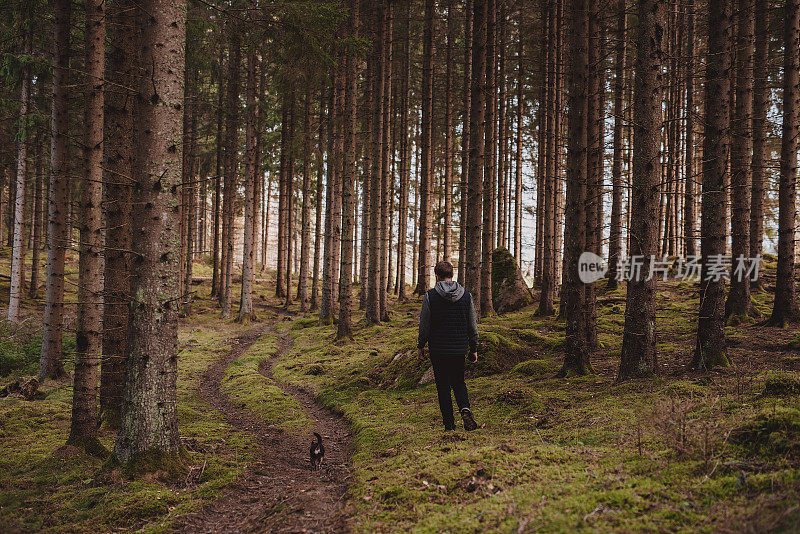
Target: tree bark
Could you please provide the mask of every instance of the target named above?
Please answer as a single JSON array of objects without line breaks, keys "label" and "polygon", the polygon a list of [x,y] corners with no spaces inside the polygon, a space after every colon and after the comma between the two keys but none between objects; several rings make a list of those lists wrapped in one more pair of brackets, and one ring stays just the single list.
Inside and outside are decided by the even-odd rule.
[{"label": "tree bark", "polygon": [[225,92],[223,77],[224,46],[220,42],[219,49],[219,56],[217,64],[217,96],[215,150],[215,161],[214,194],[212,204],[213,236],[212,257],[212,274],[211,297],[219,296],[221,283],[220,252],[220,228],[221,222],[220,218],[222,179],[224,165],[223,158],[223,148],[224,144],[223,135],[224,111],[223,101]]},{"label": "tree bark", "polygon": [[[767,111],[769,104],[767,85],[770,37],[769,32],[769,0],[755,0],[754,17],[755,48],[753,62],[753,92],[751,181],[751,212],[749,232],[750,242],[750,257],[761,258],[763,251],[764,223],[764,198],[767,150],[766,145]],[[758,290],[762,287],[760,279],[751,280],[751,290]]]},{"label": "tree bark", "polygon": [[481,264],[481,227],[484,186],[484,146],[486,95],[486,21],[488,13],[488,0],[473,0],[472,76],[471,76],[469,125],[469,167],[465,248],[465,287],[472,293],[477,315],[480,317]]},{"label": "tree bark", "polygon": [[133,101],[136,95],[131,89],[134,85],[134,32],[135,20],[132,0],[123,0],[112,5],[108,12],[112,30],[107,65],[107,78],[115,83],[105,87],[105,156],[106,178],[104,182],[105,219],[107,227],[104,272],[103,335],[102,341],[103,355],[100,380],[100,404],[104,421],[112,428],[117,428],[122,404],[126,362],[125,357],[128,328],[131,257],[131,200],[133,145]]},{"label": "tree bark", "polygon": [[382,144],[383,138],[383,97],[385,89],[384,41],[385,23],[384,11],[386,6],[385,0],[374,8],[375,24],[377,28],[374,40],[372,79],[372,113],[371,142],[372,146],[370,182],[369,240],[368,273],[366,301],[366,319],[368,323],[380,323],[381,317],[380,295],[382,290],[381,263],[380,259],[381,245],[381,215],[382,193],[381,180],[384,152]]},{"label": "tree bark", "polygon": [[[346,52],[344,131],[344,170],[342,178],[342,240],[341,265],[339,283],[339,318],[336,339],[352,338],[351,316],[352,312],[352,284],[355,237],[355,227],[354,220],[356,209],[355,191],[357,180],[356,151],[358,88],[358,58],[355,50],[351,49]],[[359,0],[352,0],[351,5],[349,25],[349,34],[352,39],[358,39],[359,9]]]},{"label": "tree bark", "polygon": [[393,45],[392,41],[393,27],[393,2],[387,2],[384,6],[382,65],[384,83],[382,107],[381,113],[382,119],[381,146],[382,150],[380,183],[381,191],[380,222],[380,270],[379,285],[380,317],[381,321],[389,320],[387,287],[391,274],[388,256],[391,245],[390,232],[390,212],[393,208],[392,197],[392,188],[390,184],[390,168],[389,163],[392,156],[390,140],[391,122],[392,84],[392,67]]},{"label": "tree bark", "polygon": [[486,23],[486,74],[485,121],[486,125],[485,134],[483,186],[483,199],[480,287],[479,298],[480,302],[479,313],[482,318],[493,314],[491,283],[492,255],[495,245],[495,201],[496,167],[495,163],[496,151],[496,127],[495,118],[496,100],[496,34],[496,0],[488,0]]},{"label": "tree bark", "polygon": [[628,272],[625,323],[618,380],[656,375],[659,371],[656,350],[656,278],[649,276],[652,257],[658,253],[658,192],[660,187],[661,169],[659,164],[661,139],[662,69],[665,52],[663,48],[666,35],[666,8],[664,0],[638,0],[637,52],[634,76],[633,119],[634,131],[631,218],[629,229],[629,252],[631,259],[637,256],[643,263],[641,275],[632,270]]},{"label": "tree bark", "polygon": [[80,237],[78,274],[76,344],[72,413],[68,443],[84,447],[89,451],[95,451],[100,446],[97,437],[97,403],[99,380],[99,364],[102,351],[102,337],[100,312],[102,287],[100,273],[102,246],[102,173],[104,106],[103,83],[105,68],[105,2],[101,0],[88,0],[86,5],[85,48],[85,65],[86,77],[83,152],[84,173],[82,178],[80,202]]},{"label": "tree bark", "polygon": [[590,348],[587,337],[588,312],[584,286],[579,278],[578,259],[586,247],[586,226],[587,222],[585,209],[587,185],[587,107],[588,103],[587,86],[588,67],[589,9],[587,0],[573,0],[569,13],[571,17],[570,32],[570,58],[568,94],[568,130],[567,183],[565,215],[567,221],[565,238],[564,285],[565,352],[563,366],[558,376],[584,375],[594,373],[589,359]]},{"label": "tree bark", "polygon": [[544,205],[542,225],[542,242],[541,289],[537,315],[546,316],[553,315],[555,311],[553,304],[557,287],[556,270],[557,257],[555,247],[556,236],[557,184],[557,160],[559,156],[557,149],[557,127],[558,115],[556,115],[558,75],[557,55],[558,33],[557,25],[558,21],[556,2],[550,0],[548,22],[546,92],[545,110],[544,183]]},{"label": "tree bark", "polygon": [[459,283],[464,284],[466,271],[466,243],[468,207],[470,136],[471,120],[470,115],[472,94],[471,90],[472,68],[473,24],[473,0],[465,0],[464,57],[463,98],[464,103],[462,124],[461,147],[461,193],[458,272],[457,277]]},{"label": "tree bark", "polygon": [[247,66],[246,85],[246,100],[245,127],[246,131],[245,164],[244,225],[243,251],[242,262],[242,277],[240,305],[237,322],[246,323],[256,318],[252,300],[254,277],[256,241],[254,232],[257,214],[256,195],[258,180],[258,154],[256,150],[256,82],[257,60],[255,51],[248,51],[246,61]]},{"label": "tree bark", "polygon": [[445,139],[444,156],[445,160],[444,187],[444,195],[443,246],[442,261],[451,261],[451,232],[453,221],[452,217],[453,209],[453,160],[454,156],[453,145],[453,61],[453,42],[455,38],[455,18],[453,14],[454,0],[448,0],[446,50],[445,111]]},{"label": "tree bark", "polygon": [[784,68],[783,91],[783,119],[780,163],[778,231],[778,261],[776,277],[775,300],[769,324],[782,327],[788,322],[797,322],[800,318],[800,309],[797,302],[795,282],[796,273],[795,262],[797,205],[796,200],[796,193],[798,166],[797,160],[800,132],[800,0],[786,0],[784,18]]},{"label": "tree bark", "polygon": [[322,216],[323,210],[324,158],[325,135],[323,126],[324,122],[324,107],[321,95],[319,109],[318,132],[318,141],[316,154],[317,162],[317,172],[315,202],[316,206],[315,215],[315,237],[312,282],[311,296],[310,301],[310,311],[316,311],[319,305],[319,289],[320,263],[322,255],[323,221]]},{"label": "tree bark", "polygon": [[622,181],[623,147],[624,102],[626,54],[626,0],[617,0],[617,19],[615,53],[614,108],[613,150],[612,169],[612,201],[609,242],[609,267],[607,287],[612,290],[617,288],[617,276],[622,246],[622,204],[623,186]]},{"label": "tree bark", "polygon": [[186,8],[181,0],[165,3],[154,0],[144,0],[139,3],[138,26],[139,73],[135,106],[134,194],[139,201],[132,205],[133,238],[132,247],[137,256],[132,264],[130,321],[127,351],[127,376],[124,397],[122,422],[114,452],[120,462],[146,465],[151,469],[172,469],[179,453],[180,444],[177,421],[177,280],[176,233],[179,224],[178,213],[182,127],[180,108],[183,96],[184,50]]},{"label": "tree bark", "polygon": [[524,104],[524,48],[522,36],[523,32],[523,11],[520,7],[518,26],[518,52],[517,93],[516,140],[515,190],[514,210],[514,255],[520,268],[522,267],[522,215],[523,193],[522,173],[523,157],[523,126]]},{"label": "tree bark", "polygon": [[[19,115],[19,127],[17,151],[15,190],[13,205],[13,219],[11,270],[11,275],[7,316],[8,320],[13,323],[18,323],[20,319],[20,301],[22,294],[24,282],[25,254],[26,243],[25,238],[25,221],[27,178],[28,138],[27,126],[30,103],[31,67],[27,62],[22,66]],[[27,30],[24,37],[23,54],[28,55],[31,50],[32,41],[31,30]],[[27,19],[32,15],[29,7],[23,16]]]},{"label": "tree bark", "polygon": [[[731,217],[732,249],[731,248],[734,267],[740,260],[746,262],[751,257],[750,248],[751,168],[752,151],[751,138],[752,133],[751,124],[753,93],[754,17],[754,0],[737,0],[737,21],[735,81],[735,102],[731,124],[731,152],[730,159],[732,212]],[[735,317],[739,320],[743,320],[752,313],[749,276],[738,276],[732,273],[725,309],[725,317]]]},{"label": "tree bark", "polygon": [[311,146],[312,128],[311,107],[312,96],[308,90],[305,97],[304,116],[305,120],[303,136],[303,195],[301,211],[301,238],[300,267],[298,287],[298,295],[301,311],[306,312],[309,306],[309,294],[308,289],[310,245],[311,180]]},{"label": "tree bark", "polygon": [[399,163],[400,185],[400,192],[398,222],[398,253],[397,258],[398,298],[401,302],[407,300],[406,287],[406,266],[409,200],[410,164],[409,113],[409,89],[411,45],[410,22],[411,0],[405,0],[405,8],[402,20],[402,33],[404,37],[402,53],[402,62],[400,82],[400,127],[400,158]]},{"label": "tree bark", "polygon": [[39,259],[41,246],[42,232],[42,201],[43,197],[42,156],[43,134],[38,134],[36,143],[34,164],[33,215],[33,231],[31,252],[32,252],[30,281],[28,293],[29,298],[34,299],[38,297],[39,279]]},{"label": "tree bark", "polygon": [[224,183],[222,248],[223,252],[221,279],[220,304],[222,308],[222,318],[230,318],[232,310],[232,299],[233,289],[232,284],[233,268],[235,204],[237,185],[239,117],[239,97],[241,50],[240,28],[233,22],[229,22],[229,47],[227,101],[225,110],[226,116],[225,139],[225,170]]},{"label": "tree bark", "polygon": [[685,69],[686,97],[685,155],[684,188],[684,229],[685,255],[688,257],[697,255],[696,231],[695,186],[695,170],[694,159],[695,149],[694,142],[695,106],[694,102],[695,18],[695,0],[687,0],[686,13],[686,65]]},{"label": "tree bark", "polygon": [[424,5],[425,11],[423,35],[422,115],[421,136],[421,163],[420,184],[418,193],[420,198],[419,229],[419,240],[417,278],[417,283],[414,293],[422,296],[429,288],[431,272],[431,257],[432,209],[431,194],[433,178],[432,139],[433,74],[433,27],[435,20],[435,0],[425,0]]},{"label": "tree bark", "polygon": [[705,370],[718,366],[727,366],[729,362],[726,352],[726,343],[724,329],[724,278],[715,279],[709,276],[709,266],[714,258],[722,257],[726,253],[725,235],[725,205],[726,199],[725,176],[730,144],[730,75],[731,61],[730,46],[732,0],[720,0],[709,5],[709,20],[715,21],[709,28],[709,56],[706,67],[705,106],[705,133],[703,149],[702,213],[701,222],[701,261],[702,265],[697,345],[691,363],[692,368]]},{"label": "tree bark", "polygon": [[69,75],[71,0],[54,0],[54,40],[51,154],[50,174],[48,188],[48,221],[47,244],[48,249],[45,306],[43,321],[42,347],[38,374],[40,379],[49,378],[54,379],[63,375],[62,346],[63,302],[63,283],[68,226],[66,221],[69,198],[69,141],[68,137],[69,121],[69,104],[68,97]]}]

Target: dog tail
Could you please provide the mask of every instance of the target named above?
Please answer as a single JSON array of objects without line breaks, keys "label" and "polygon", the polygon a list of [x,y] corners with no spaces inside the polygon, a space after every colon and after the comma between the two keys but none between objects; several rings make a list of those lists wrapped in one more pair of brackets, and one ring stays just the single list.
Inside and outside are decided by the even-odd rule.
[{"label": "dog tail", "polygon": [[322,444],[322,438],[320,434],[316,432],[313,433],[316,438],[317,444],[320,445]]}]

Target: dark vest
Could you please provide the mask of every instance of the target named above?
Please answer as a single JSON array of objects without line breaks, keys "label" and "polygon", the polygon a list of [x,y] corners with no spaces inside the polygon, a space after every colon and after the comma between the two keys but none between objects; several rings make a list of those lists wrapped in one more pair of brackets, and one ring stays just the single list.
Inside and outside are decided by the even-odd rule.
[{"label": "dark vest", "polygon": [[431,289],[427,293],[431,314],[429,341],[429,349],[432,354],[442,354],[460,356],[466,355],[469,347],[468,329],[470,308],[472,297],[469,291],[465,291],[462,297],[457,302],[452,302],[440,296],[436,289]]}]

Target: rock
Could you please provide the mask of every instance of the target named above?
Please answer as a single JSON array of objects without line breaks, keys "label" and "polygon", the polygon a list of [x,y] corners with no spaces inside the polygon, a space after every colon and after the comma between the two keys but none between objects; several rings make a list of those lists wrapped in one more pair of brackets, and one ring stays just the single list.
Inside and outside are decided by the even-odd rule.
[{"label": "rock", "polygon": [[418,383],[420,386],[429,384],[434,382],[434,376],[432,367],[429,367],[425,372],[420,379]]},{"label": "rock", "polygon": [[513,255],[503,246],[494,250],[492,254],[492,302],[496,313],[506,313],[518,310],[533,303],[533,297],[522,276],[521,272]]}]

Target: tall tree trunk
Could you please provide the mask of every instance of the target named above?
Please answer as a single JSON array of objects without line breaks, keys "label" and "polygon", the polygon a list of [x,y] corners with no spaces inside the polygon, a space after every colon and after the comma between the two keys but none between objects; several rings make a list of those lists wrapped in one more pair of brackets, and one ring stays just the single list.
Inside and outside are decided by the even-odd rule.
[{"label": "tall tree trunk", "polygon": [[485,317],[493,314],[491,279],[492,263],[492,253],[495,246],[495,203],[496,167],[495,163],[496,151],[496,131],[495,114],[497,98],[496,91],[496,23],[497,16],[496,0],[488,0],[486,24],[486,111],[485,120],[486,124],[485,135],[483,189],[483,209],[481,259],[480,306],[480,316]]},{"label": "tall tree trunk", "polygon": [[108,15],[112,30],[107,65],[107,78],[116,84],[105,86],[105,160],[106,174],[104,195],[106,228],[107,227],[104,272],[103,335],[102,342],[103,352],[100,381],[100,405],[105,423],[112,428],[118,427],[125,380],[125,359],[128,328],[131,258],[129,252],[131,248],[131,186],[133,147],[133,102],[135,95],[131,90],[134,83],[134,31],[135,19],[132,0],[124,0],[114,4]]},{"label": "tall tree trunk", "polygon": [[666,6],[664,0],[638,0],[637,53],[634,72],[633,123],[634,127],[632,201],[629,234],[629,254],[643,262],[641,273],[636,273],[632,267],[625,275],[628,280],[623,344],[618,379],[621,380],[659,374],[656,347],[656,278],[648,276],[652,258],[658,251],[658,193],[660,186],[659,152],[661,143],[662,69],[665,52],[663,48],[666,35]]},{"label": "tall tree trunk", "polygon": [[454,89],[453,80],[453,42],[455,38],[455,18],[453,14],[454,0],[448,0],[446,58],[445,105],[445,139],[444,156],[445,160],[444,189],[443,193],[445,203],[444,207],[443,234],[443,252],[441,257],[442,261],[450,261],[451,255],[451,244],[453,201],[453,160],[454,156],[453,145],[453,93]]},{"label": "tall tree trunk", "polygon": [[[600,204],[602,200],[602,133],[601,122],[603,118],[602,107],[601,86],[604,82],[601,62],[603,58],[601,47],[601,26],[599,5],[595,3],[590,9],[588,29],[589,33],[588,56],[587,101],[587,187],[585,212],[586,220],[586,250],[599,255],[602,243],[597,222],[600,217]],[[590,282],[584,286],[587,314],[587,332],[586,337],[590,350],[598,346],[596,318],[596,307],[595,284]]]},{"label": "tall tree trunk", "polygon": [[423,37],[423,72],[422,91],[421,164],[420,185],[418,193],[420,197],[418,263],[417,274],[417,283],[414,293],[421,295],[428,291],[431,274],[431,255],[432,211],[431,193],[434,176],[433,170],[432,145],[433,70],[433,29],[436,13],[434,0],[425,0],[424,5],[425,11]]},{"label": "tall tree trunk", "polygon": [[36,141],[34,170],[33,209],[33,231],[31,251],[32,253],[30,283],[28,293],[29,298],[33,299],[37,298],[39,285],[39,255],[41,247],[42,231],[42,219],[43,177],[42,158],[43,152],[42,148],[44,134],[39,134]]},{"label": "tall tree trunk", "polygon": [[465,286],[472,294],[477,313],[480,318],[481,260],[481,230],[483,199],[484,147],[486,95],[486,30],[488,11],[488,0],[473,0],[472,72],[470,94],[469,167],[465,248]]},{"label": "tall tree trunk", "polygon": [[245,127],[246,131],[245,161],[244,228],[242,267],[242,277],[240,305],[237,321],[245,323],[255,319],[255,311],[253,307],[252,296],[254,280],[255,254],[256,245],[254,228],[256,224],[257,211],[255,201],[258,179],[258,154],[256,150],[256,82],[257,60],[255,51],[248,51],[246,61],[246,100]]},{"label": "tall tree trunk", "polygon": [[[750,165],[752,157],[751,132],[751,123],[753,90],[754,18],[754,0],[737,0],[736,72],[735,103],[731,125],[731,190],[732,204],[731,211],[732,255],[734,268],[740,262],[746,265],[751,257],[749,232],[750,226],[751,183]],[[730,288],[726,303],[725,312],[726,317],[736,316],[739,320],[746,318],[753,311],[750,294],[750,276],[733,272],[730,281]]]},{"label": "tall tree trunk", "polygon": [[301,311],[305,312],[309,306],[309,298],[308,287],[310,246],[311,182],[311,154],[312,120],[311,116],[312,108],[311,104],[312,98],[311,92],[307,91],[305,98],[303,145],[303,195],[301,213],[301,238],[300,267],[298,289],[298,295]]},{"label": "tall tree trunk", "polygon": [[[751,179],[751,207],[749,232],[750,242],[750,258],[761,258],[763,251],[764,225],[764,208],[765,170],[767,153],[766,144],[767,111],[769,104],[767,85],[770,36],[769,31],[769,0],[755,0],[754,17],[755,48],[753,62],[753,94]],[[760,279],[751,280],[751,290],[758,290],[762,287]]]},{"label": "tall tree trunk", "polygon": [[623,186],[622,181],[623,147],[624,102],[626,54],[626,0],[617,0],[617,19],[615,53],[614,108],[613,150],[612,171],[612,201],[609,242],[609,267],[607,288],[614,290],[617,286],[617,277],[622,245],[622,202]]},{"label": "tall tree trunk", "polygon": [[587,115],[588,97],[587,93],[589,24],[589,8],[587,0],[573,0],[569,12],[571,19],[570,52],[571,64],[569,74],[568,97],[568,143],[565,217],[568,222],[565,229],[564,290],[565,347],[564,362],[559,376],[583,375],[594,373],[589,359],[590,348],[587,337],[588,310],[585,294],[585,288],[579,277],[579,257],[586,248],[586,213],[585,209],[587,186]]},{"label": "tall tree trunk", "polygon": [[181,173],[186,179],[184,186],[184,211],[183,215],[185,230],[185,248],[183,256],[184,263],[182,271],[183,276],[181,298],[183,316],[191,316],[192,298],[191,288],[193,265],[193,256],[196,246],[195,217],[198,173],[195,153],[196,141],[197,101],[197,75],[185,83],[184,109],[188,118],[184,127],[188,128],[188,132],[184,132],[185,139],[183,161],[185,168]]},{"label": "tall tree trunk", "polygon": [[[27,63],[22,67],[21,80],[19,117],[19,125],[13,217],[11,276],[7,317],[10,322],[18,324],[20,317],[20,301],[22,294],[24,282],[24,263],[26,243],[24,236],[26,224],[25,219],[27,175],[27,166],[29,135],[27,126],[30,103],[31,67]],[[31,30],[25,30],[23,54],[28,55],[31,50]],[[28,7],[24,16],[28,20],[32,15]]]},{"label": "tall tree trunk", "polygon": [[[339,283],[339,318],[336,339],[352,338],[351,314],[352,310],[352,278],[355,238],[355,228],[354,219],[356,208],[355,190],[357,179],[356,152],[356,140],[358,124],[358,58],[354,50],[347,50],[346,55],[344,127],[344,152],[345,164],[342,179],[342,240],[341,265]],[[352,0],[349,25],[349,34],[351,38],[358,39],[359,0]]]},{"label": "tall tree trunk", "polygon": [[229,22],[229,38],[228,83],[227,102],[225,111],[226,115],[225,140],[225,167],[224,186],[222,247],[223,252],[220,295],[222,311],[222,318],[229,318],[231,314],[233,289],[232,285],[233,257],[235,234],[234,219],[237,184],[239,116],[239,97],[241,50],[240,30],[237,23]]},{"label": "tall tree trunk", "polygon": [[324,156],[325,137],[323,125],[324,123],[324,107],[321,93],[319,108],[320,108],[318,124],[318,141],[316,154],[317,170],[315,202],[316,206],[315,215],[315,238],[311,296],[310,301],[310,310],[315,311],[319,305],[319,289],[320,263],[322,255],[323,221],[322,216],[323,210]]},{"label": "tall tree trunk", "polygon": [[506,170],[506,161],[508,133],[506,72],[506,28],[507,24],[503,0],[500,1],[497,12],[496,34],[498,66],[496,70],[496,83],[498,99],[496,158],[495,163],[496,200],[493,206],[496,212],[494,229],[496,233],[495,247],[508,247],[505,238],[507,225],[505,200],[507,195]]},{"label": "tall tree trunk", "polygon": [[410,42],[411,38],[410,33],[411,0],[405,0],[405,8],[402,20],[403,50],[400,84],[400,127],[400,159],[399,163],[400,185],[400,194],[398,220],[398,254],[397,258],[398,288],[398,298],[401,302],[407,300],[406,289],[406,267],[409,200],[410,164],[409,114],[410,116],[409,99],[410,58],[411,53]]},{"label": "tall tree trunk", "polygon": [[685,71],[686,111],[685,144],[686,149],[684,179],[684,231],[685,253],[686,257],[697,255],[696,239],[695,178],[694,156],[695,152],[694,140],[695,108],[694,102],[695,34],[695,0],[687,0],[686,11],[686,62]]},{"label": "tall tree trunk", "polygon": [[384,45],[385,19],[384,12],[386,5],[385,0],[374,8],[375,24],[377,28],[374,40],[372,79],[373,92],[371,138],[372,144],[370,190],[370,208],[368,274],[366,302],[366,320],[370,323],[379,323],[381,319],[380,295],[382,290],[382,279],[380,271],[381,233],[380,229],[382,196],[381,180],[384,152],[382,144],[383,138],[383,97],[385,89],[385,60]]},{"label": "tall tree trunk", "polygon": [[[154,0],[141,0],[138,18],[139,35],[136,49],[141,50],[137,64],[141,66],[135,109],[134,191],[139,202],[132,204],[133,227],[140,229],[133,233],[132,247],[137,259],[132,263],[130,321],[127,351],[127,373],[121,426],[114,453],[121,462],[144,463],[151,469],[170,469],[179,453],[180,443],[177,422],[177,311],[176,307],[178,267],[174,250],[179,221],[176,209],[179,197],[181,153],[173,148],[182,137],[180,110],[184,72],[185,4],[181,0],[165,3]],[[170,139],[176,144],[164,143]]]},{"label": "tall tree trunk", "polygon": [[69,197],[69,142],[68,138],[69,120],[69,102],[68,97],[69,75],[71,0],[54,0],[54,46],[53,91],[50,176],[48,186],[48,221],[47,244],[48,249],[45,306],[43,321],[42,347],[39,368],[39,378],[57,378],[63,374],[62,343],[64,271],[68,229],[67,216]]},{"label": "tall tree trunk", "polygon": [[383,151],[381,161],[381,211],[379,299],[380,303],[380,317],[382,322],[388,320],[388,307],[387,282],[391,275],[388,259],[388,255],[391,244],[389,236],[389,212],[392,210],[389,161],[392,156],[390,148],[392,79],[392,62],[393,48],[392,44],[393,24],[393,2],[387,2],[384,6],[383,54],[382,65],[384,84],[382,107],[381,113],[382,117],[381,147]]},{"label": "tall tree trunk", "polygon": [[542,226],[542,242],[541,290],[537,315],[548,316],[555,312],[553,304],[557,286],[556,268],[557,258],[555,247],[556,238],[557,184],[557,170],[559,153],[557,149],[558,114],[556,114],[558,77],[557,51],[558,41],[558,21],[556,1],[550,0],[548,6],[547,69],[545,98],[545,141],[544,194],[544,204]]},{"label": "tall tree trunk", "polygon": [[276,270],[276,289],[275,296],[282,299],[290,289],[284,286],[285,254],[285,244],[287,237],[285,231],[286,201],[285,184],[288,172],[287,165],[291,143],[290,134],[290,99],[295,98],[290,93],[289,87],[284,87],[282,93],[282,104],[280,153],[278,187],[277,255]]},{"label": "tall tree trunk", "polygon": [[710,267],[715,258],[719,258],[726,253],[725,233],[725,203],[726,199],[725,178],[730,142],[730,78],[731,56],[729,47],[731,31],[731,0],[719,0],[709,5],[709,20],[714,21],[709,27],[709,55],[706,66],[705,107],[705,134],[703,148],[702,214],[701,221],[701,260],[702,266],[697,345],[691,363],[691,368],[702,369],[728,365],[724,327],[724,279],[710,275]]},{"label": "tall tree trunk", "polygon": [[335,91],[339,83],[335,80],[340,74],[339,69],[334,67],[333,78],[333,85],[330,92],[327,131],[328,129],[327,148],[327,167],[325,235],[323,262],[322,287],[322,297],[319,316],[322,323],[333,323],[334,302],[333,289],[334,282],[333,261],[335,245],[335,197],[339,178],[335,135],[338,127],[336,123],[338,115],[338,96]]},{"label": "tall tree trunk", "polygon": [[461,192],[459,246],[458,275],[458,283],[465,284],[466,237],[469,172],[470,136],[471,120],[470,116],[471,108],[472,49],[473,39],[473,0],[465,0],[464,54],[463,102],[464,101],[461,142]]},{"label": "tall tree trunk", "polygon": [[95,451],[100,446],[97,440],[99,368],[102,345],[101,319],[100,314],[102,285],[100,275],[102,247],[102,169],[104,108],[103,79],[105,71],[105,2],[101,0],[86,1],[85,54],[86,85],[84,123],[84,172],[81,185],[79,267],[75,365],[71,424],[68,442]]},{"label": "tall tree trunk", "polygon": [[796,193],[798,166],[797,160],[800,135],[800,0],[786,0],[784,18],[784,68],[783,91],[783,119],[780,163],[778,233],[778,262],[776,276],[775,301],[769,323],[776,326],[784,326],[786,322],[796,322],[800,317],[800,309],[797,302],[795,283],[795,249],[797,208]]},{"label": "tall tree trunk", "polygon": [[295,143],[295,131],[297,118],[296,107],[296,81],[292,81],[291,98],[289,110],[289,152],[286,163],[286,174],[284,184],[284,195],[285,199],[284,206],[284,273],[279,272],[277,276],[283,276],[286,290],[284,305],[287,309],[292,301],[291,281],[294,268],[293,258],[298,255],[294,254],[293,247],[296,243],[295,230],[295,201],[294,197],[295,157],[294,147]]},{"label": "tall tree trunk", "polygon": [[223,148],[224,144],[223,135],[224,112],[223,101],[225,92],[223,78],[224,45],[219,44],[219,56],[217,64],[217,98],[215,148],[215,166],[214,189],[212,205],[213,237],[212,254],[212,274],[211,297],[220,295],[221,278],[220,259],[220,217],[223,164]]},{"label": "tall tree trunk", "polygon": [[524,104],[524,48],[522,36],[523,32],[523,11],[520,7],[518,26],[518,53],[517,94],[516,139],[516,149],[514,207],[514,253],[518,266],[522,268],[522,214],[523,192],[522,174],[523,156],[523,126]]}]

